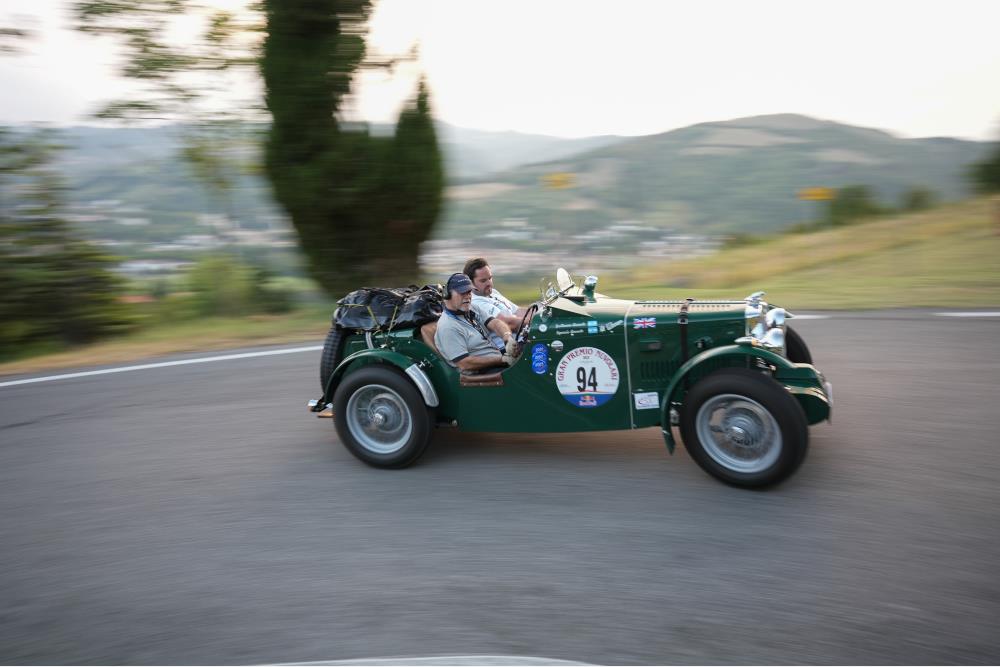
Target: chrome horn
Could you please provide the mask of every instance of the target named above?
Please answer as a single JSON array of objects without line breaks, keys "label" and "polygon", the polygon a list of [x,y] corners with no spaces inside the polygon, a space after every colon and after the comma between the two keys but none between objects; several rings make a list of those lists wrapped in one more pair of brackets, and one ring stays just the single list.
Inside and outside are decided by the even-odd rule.
[{"label": "chrome horn", "polygon": [[780,327],[784,325],[786,319],[790,319],[794,318],[794,315],[788,312],[783,308],[774,308],[767,312],[765,319],[768,329],[776,327]]}]

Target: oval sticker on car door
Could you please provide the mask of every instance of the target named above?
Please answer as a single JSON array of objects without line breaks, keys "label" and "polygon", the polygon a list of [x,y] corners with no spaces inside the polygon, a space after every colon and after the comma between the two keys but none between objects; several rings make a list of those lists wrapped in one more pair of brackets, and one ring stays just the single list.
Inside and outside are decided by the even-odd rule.
[{"label": "oval sticker on car door", "polygon": [[598,407],[611,399],[618,389],[620,374],[614,359],[602,350],[592,347],[578,347],[565,354],[558,364],[555,374],[557,386],[562,396],[573,405],[586,408]]}]

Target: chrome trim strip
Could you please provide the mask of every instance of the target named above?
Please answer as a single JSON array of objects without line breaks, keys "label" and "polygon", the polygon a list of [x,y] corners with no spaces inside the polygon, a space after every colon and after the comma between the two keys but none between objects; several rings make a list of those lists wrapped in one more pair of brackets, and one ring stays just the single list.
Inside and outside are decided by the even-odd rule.
[{"label": "chrome trim strip", "polygon": [[430,407],[437,407],[439,404],[439,400],[433,385],[425,373],[419,368],[418,364],[414,364],[405,369],[406,374],[411,378],[420,392],[426,405]]}]

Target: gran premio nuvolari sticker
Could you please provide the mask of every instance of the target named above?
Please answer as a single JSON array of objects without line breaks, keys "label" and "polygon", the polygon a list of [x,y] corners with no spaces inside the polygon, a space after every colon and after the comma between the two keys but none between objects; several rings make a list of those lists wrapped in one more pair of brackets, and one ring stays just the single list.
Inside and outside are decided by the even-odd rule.
[{"label": "gran premio nuvolari sticker", "polygon": [[610,355],[599,349],[592,347],[578,347],[566,353],[560,361],[556,369],[555,376],[558,389],[565,399],[574,405],[587,408],[600,406],[612,398],[618,389],[620,374],[616,364]]}]

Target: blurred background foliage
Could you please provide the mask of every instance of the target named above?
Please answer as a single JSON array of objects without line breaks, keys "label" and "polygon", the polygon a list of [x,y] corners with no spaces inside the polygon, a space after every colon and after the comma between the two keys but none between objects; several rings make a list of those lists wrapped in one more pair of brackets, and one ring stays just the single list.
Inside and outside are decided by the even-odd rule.
[{"label": "blurred background foliage", "polygon": [[293,305],[293,294],[264,269],[241,261],[233,256],[223,254],[210,256],[200,260],[185,273],[183,283],[184,289],[176,295],[180,302],[190,306],[190,317],[237,316],[262,313],[273,314],[289,312]]},{"label": "blurred background foliage", "polygon": [[[360,68],[390,69],[412,54],[391,58],[368,55],[365,40],[372,4],[367,0],[280,0],[255,5],[247,20],[227,11],[209,11],[188,0],[81,0],[71,5],[77,30],[114,39],[123,53],[120,75],[136,84],[133,96],[108,103],[95,116],[120,123],[171,122],[192,175],[238,229],[231,190],[245,173],[262,172],[295,230],[308,273],[329,296],[338,296],[360,285],[417,281],[419,244],[428,237],[440,213],[445,177],[426,85],[421,80],[411,102],[403,108],[392,136],[373,136],[366,127],[344,123],[339,116]],[[179,280],[154,282],[143,296],[112,272],[113,262],[73,233],[63,217],[62,185],[52,168],[54,146],[40,134],[3,133],[5,215],[2,241],[4,294],[0,358],[22,353],[27,341],[79,343],[131,329],[145,321],[287,312],[296,301],[287,286],[281,287],[265,261],[219,253],[197,260]],[[232,77],[249,68],[263,77],[264,99],[220,107],[217,98]],[[202,17],[203,33],[192,43],[171,43],[171,27],[178,16]],[[14,53],[17,40],[28,35],[19,30],[3,28],[4,53]],[[126,304],[142,304],[148,297],[159,302],[158,308],[141,305],[131,317]],[[245,151],[252,144],[264,144],[261,153]]]},{"label": "blurred background foliage", "polygon": [[66,344],[81,344],[131,329],[135,324],[118,300],[124,282],[113,272],[114,260],[80,237],[62,216],[64,185],[58,173],[51,168],[53,156],[58,149],[49,133],[39,132],[18,138],[0,128],[0,357],[7,356],[19,346],[33,346],[53,341]]},{"label": "blurred background foliage", "polygon": [[[128,98],[111,101],[95,114],[114,128],[74,128],[62,134],[17,128],[0,131],[0,360],[123,334],[228,317],[234,330],[246,328],[250,319],[280,316],[324,303],[362,285],[394,285],[441,278],[461,263],[427,253],[434,275],[421,275],[421,245],[453,244],[452,253],[478,254],[498,246],[511,254],[500,271],[506,290],[524,300],[534,295],[522,277],[541,273],[521,251],[582,270],[600,254],[618,256],[624,266],[611,279],[621,289],[657,290],[650,276],[667,288],[742,286],[745,277],[719,267],[759,264],[763,253],[808,247],[808,262],[859,262],[866,251],[886,258],[909,242],[908,276],[891,276],[896,290],[913,296],[927,281],[920,270],[951,279],[946,267],[962,264],[962,274],[992,285],[991,268],[968,255],[996,243],[987,218],[993,205],[947,208],[970,193],[1000,193],[1000,145],[943,138],[902,139],[886,133],[788,114],[698,124],[647,138],[595,137],[579,140],[463,130],[434,122],[429,89],[422,78],[392,127],[345,121],[356,77],[368,69],[391,72],[415,54],[372,54],[366,43],[371,0],[264,0],[242,13],[208,10],[192,0],[77,0],[69,5],[77,30],[113,40],[121,48],[121,75],[136,85]],[[18,26],[0,26],[0,55],[15,57],[33,34]],[[158,262],[165,253],[178,265],[169,274],[137,275],[123,270],[131,262]],[[151,152],[129,162],[126,149],[94,150],[103,131],[124,147],[140,138]],[[976,296],[976,280],[963,278],[963,292],[940,292],[951,302],[996,302],[996,295]],[[261,84],[257,99],[231,100],[234,77],[252,77]],[[171,41],[176,20],[196,19],[202,33],[181,43]],[[829,201],[802,202],[793,194],[800,188],[820,185],[832,189]],[[874,306],[859,288],[837,306]],[[806,266],[788,264],[798,274],[769,278],[791,286]],[[956,224],[935,218],[901,217],[946,210]],[[939,261],[934,253],[957,245],[965,254]],[[564,187],[549,187],[553,174],[567,174]],[[822,278],[850,288],[848,278]],[[67,136],[76,144],[65,152],[60,145]],[[281,236],[288,223],[294,244]]]},{"label": "blurred background foliage", "polygon": [[[419,243],[427,239],[440,213],[445,176],[426,87],[421,80],[412,102],[403,109],[391,137],[372,136],[365,125],[343,123],[341,112],[358,71],[370,68],[391,69],[408,55],[391,58],[369,54],[365,42],[372,6],[369,0],[264,0],[243,20],[228,11],[212,11],[204,19],[204,32],[193,48],[174,45],[169,42],[171,19],[201,10],[190,0],[81,0],[72,5],[79,31],[116,38],[124,53],[123,76],[137,82],[137,97],[113,102],[97,114],[103,118],[138,121],[168,119],[181,123],[185,157],[202,183],[225,201],[238,171],[230,157],[248,123],[265,119],[263,166],[275,199],[293,223],[309,273],[330,296],[339,296],[358,285],[417,280]],[[247,67],[259,69],[265,88],[264,99],[244,103],[242,115],[212,106],[228,79]]]},{"label": "blurred background foliage", "polygon": [[50,131],[15,134],[0,128],[0,360],[86,343],[160,323],[217,316],[288,313],[295,306],[297,290],[252,260],[241,258],[236,250],[202,257],[171,282],[131,283],[115,271],[117,260],[81,236],[64,217],[64,182],[51,164],[61,148]]},{"label": "blurred background foliage", "polygon": [[419,274],[418,245],[428,238],[440,212],[445,176],[425,84],[421,81],[414,102],[404,107],[392,137],[372,137],[366,127],[351,131],[338,118],[345,97],[350,93],[353,76],[362,66],[387,67],[386,61],[368,61],[364,39],[372,3],[365,1],[265,0],[266,32],[260,66],[266,89],[266,103],[272,118],[265,149],[265,167],[275,195],[292,220],[312,276],[334,297],[363,285],[416,282]]},{"label": "blurred background foliage", "polygon": [[989,157],[972,165],[969,170],[969,177],[976,191],[982,194],[1000,193],[1000,141],[998,141]]}]

